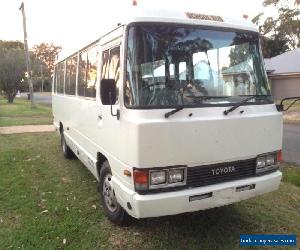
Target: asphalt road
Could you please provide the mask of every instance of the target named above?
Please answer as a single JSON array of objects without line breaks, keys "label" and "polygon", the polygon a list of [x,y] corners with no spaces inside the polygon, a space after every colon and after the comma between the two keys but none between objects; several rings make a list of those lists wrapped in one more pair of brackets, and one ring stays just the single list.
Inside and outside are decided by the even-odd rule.
[{"label": "asphalt road", "polygon": [[[52,103],[52,96],[50,95],[45,94],[37,92],[36,93],[35,91],[34,96],[36,103],[46,104],[47,105],[51,105]],[[26,99],[27,99],[27,93],[21,93],[21,98]]]},{"label": "asphalt road", "polygon": [[295,163],[300,165],[300,125],[284,124],[283,133],[283,157],[284,161],[292,163]]}]

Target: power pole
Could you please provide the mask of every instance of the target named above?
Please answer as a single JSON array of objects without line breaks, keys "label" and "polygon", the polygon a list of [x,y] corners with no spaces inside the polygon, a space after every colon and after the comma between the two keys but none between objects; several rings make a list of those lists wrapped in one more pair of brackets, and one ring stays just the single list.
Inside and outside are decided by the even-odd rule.
[{"label": "power pole", "polygon": [[23,18],[23,22],[24,40],[24,46],[26,61],[28,78],[29,86],[30,97],[31,103],[31,107],[33,107],[35,106],[34,99],[34,95],[32,79],[31,64],[29,52],[28,47],[27,39],[26,22],[25,10],[24,6],[24,2],[23,1],[19,9],[21,11],[22,11]]}]

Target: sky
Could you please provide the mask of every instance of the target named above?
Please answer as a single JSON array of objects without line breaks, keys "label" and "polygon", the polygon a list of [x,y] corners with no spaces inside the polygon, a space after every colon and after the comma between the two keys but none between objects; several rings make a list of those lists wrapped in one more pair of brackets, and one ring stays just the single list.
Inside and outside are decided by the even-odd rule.
[{"label": "sky", "polygon": [[[42,42],[53,42],[54,44],[62,46],[65,51],[72,51],[77,50],[95,40],[105,32],[117,25],[119,17],[132,11],[132,0],[30,0],[24,0],[27,22],[28,43],[29,47]],[[266,11],[262,6],[262,0],[137,0],[139,6],[147,8],[155,6],[156,8],[188,10],[199,13],[218,14],[228,16],[241,17],[245,14],[249,15],[249,19],[251,19],[262,11]],[[0,0],[0,40],[23,40],[22,14],[19,8],[21,4],[21,0]]]}]

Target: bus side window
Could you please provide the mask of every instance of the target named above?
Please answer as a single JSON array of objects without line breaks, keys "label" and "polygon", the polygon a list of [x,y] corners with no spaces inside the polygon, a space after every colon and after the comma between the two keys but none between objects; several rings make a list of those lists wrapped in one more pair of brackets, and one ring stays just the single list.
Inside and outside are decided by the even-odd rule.
[{"label": "bus side window", "polygon": [[53,78],[54,76],[53,85],[53,93],[56,94],[57,92],[57,73],[58,71],[57,66],[56,64],[54,71],[54,73]]},{"label": "bus side window", "polygon": [[64,76],[65,66],[64,62],[62,62],[58,64],[57,69],[58,69],[57,76],[57,93],[63,94],[64,90]]},{"label": "bus side window", "polygon": [[78,76],[78,85],[77,89],[78,95],[79,96],[85,97],[86,95],[86,83],[87,77],[86,73],[87,69],[87,54],[88,53],[84,52],[79,55],[79,59]]},{"label": "bus side window", "polygon": [[97,63],[98,47],[94,47],[88,50],[87,69],[87,74],[86,93],[86,97],[90,97],[95,98],[96,96],[96,91],[97,73]]},{"label": "bus side window", "polygon": [[102,55],[102,66],[101,75],[101,79],[108,79],[109,75],[108,77],[108,73],[109,57],[109,50],[107,50],[103,52]]},{"label": "bus side window", "polygon": [[114,79],[116,82],[116,103],[114,104],[118,104],[119,100],[120,79],[120,47],[115,47],[117,48],[113,48],[110,52],[109,72],[109,79]]},{"label": "bus side window", "polygon": [[67,63],[66,68],[66,74],[65,89],[65,93],[68,95],[75,95],[76,87],[76,79],[77,61],[77,55],[73,57],[68,59],[66,62]]},{"label": "bus side window", "polygon": [[116,82],[117,89],[116,96],[117,96],[116,101],[114,104],[118,104],[119,100],[120,77],[120,47],[116,47],[110,50],[108,50],[104,51],[102,55],[102,62],[101,79],[114,79]]}]

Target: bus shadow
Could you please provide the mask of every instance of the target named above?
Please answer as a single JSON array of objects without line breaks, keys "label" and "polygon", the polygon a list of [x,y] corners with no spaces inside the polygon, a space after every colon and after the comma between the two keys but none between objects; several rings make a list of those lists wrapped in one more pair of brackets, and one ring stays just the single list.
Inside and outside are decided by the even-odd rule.
[{"label": "bus shadow", "polygon": [[159,238],[165,242],[167,246],[171,242],[178,242],[179,246],[184,249],[189,246],[200,246],[212,248],[217,248],[225,245],[234,247],[239,247],[239,238],[240,234],[247,234],[258,230],[256,221],[251,220],[251,216],[245,206],[240,207],[239,204],[235,204],[226,206],[197,212],[154,218],[150,218],[139,220],[135,220],[131,226],[136,230],[144,233],[153,238]]}]

